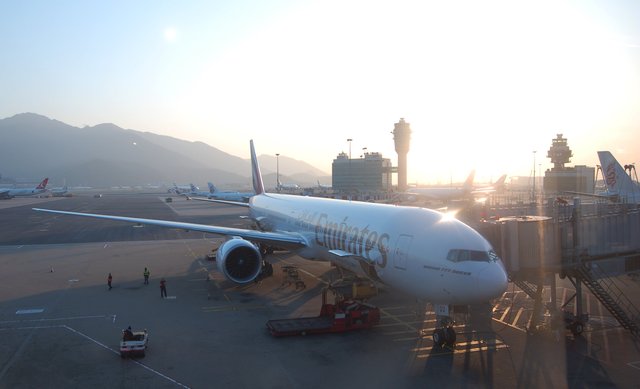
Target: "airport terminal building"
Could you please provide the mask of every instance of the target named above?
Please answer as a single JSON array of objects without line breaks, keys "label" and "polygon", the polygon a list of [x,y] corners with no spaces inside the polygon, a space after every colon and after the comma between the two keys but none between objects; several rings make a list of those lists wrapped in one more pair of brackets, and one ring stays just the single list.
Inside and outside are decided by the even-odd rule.
[{"label": "airport terminal building", "polygon": [[356,159],[350,158],[346,153],[342,152],[333,160],[332,167],[332,186],[335,191],[346,192],[359,192],[390,191],[392,188],[392,165],[390,159],[382,157],[381,153],[375,152],[365,153],[363,158]]}]

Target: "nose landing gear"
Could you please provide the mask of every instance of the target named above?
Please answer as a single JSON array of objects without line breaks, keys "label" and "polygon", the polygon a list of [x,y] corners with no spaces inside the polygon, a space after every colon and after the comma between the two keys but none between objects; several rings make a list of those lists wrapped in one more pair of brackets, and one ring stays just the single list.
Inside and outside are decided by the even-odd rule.
[{"label": "nose landing gear", "polygon": [[440,328],[436,328],[432,334],[432,338],[435,346],[440,347],[446,345],[450,347],[454,347],[456,340],[456,333],[453,327],[453,321],[449,318],[443,318],[440,323]]},{"label": "nose landing gear", "polygon": [[433,332],[432,337],[435,347],[441,347],[445,345],[451,347],[455,346],[456,338],[456,333],[453,327],[454,323],[453,319],[449,315],[449,305],[436,305],[435,308],[437,318],[438,326]]}]

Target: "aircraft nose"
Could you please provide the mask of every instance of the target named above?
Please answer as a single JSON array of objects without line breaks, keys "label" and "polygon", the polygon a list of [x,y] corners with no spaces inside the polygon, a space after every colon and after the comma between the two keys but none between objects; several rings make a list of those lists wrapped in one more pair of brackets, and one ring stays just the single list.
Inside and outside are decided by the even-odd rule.
[{"label": "aircraft nose", "polygon": [[478,273],[477,279],[478,287],[478,295],[481,295],[483,300],[487,301],[501,296],[507,288],[508,284],[508,279],[507,274],[501,263],[492,263]]}]

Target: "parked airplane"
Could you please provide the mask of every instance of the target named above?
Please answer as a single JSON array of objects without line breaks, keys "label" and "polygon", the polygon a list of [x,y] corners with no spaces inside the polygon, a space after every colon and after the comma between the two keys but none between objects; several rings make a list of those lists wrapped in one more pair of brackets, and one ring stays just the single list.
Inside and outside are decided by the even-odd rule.
[{"label": "parked airplane", "polygon": [[278,185],[277,190],[279,191],[284,189],[285,190],[293,190],[300,189],[299,185],[295,184],[285,183],[284,184],[280,181],[278,179]]},{"label": "parked airplane", "polygon": [[504,189],[506,177],[508,175],[504,174],[498,178],[495,182],[487,186],[483,187],[474,187],[470,194],[475,196],[480,195],[485,195],[500,191]]},{"label": "parked airplane", "polygon": [[472,170],[462,187],[433,187],[411,188],[406,191],[407,194],[420,198],[439,201],[446,201],[466,199],[470,199],[472,196],[471,194],[473,190],[473,182],[475,174],[475,170]]},{"label": "parked airplane", "polygon": [[39,185],[34,188],[4,188],[0,189],[0,199],[9,199],[15,197],[33,196],[39,194],[46,192],[46,187],[48,182],[48,178],[45,178]]},{"label": "parked airplane", "polygon": [[191,190],[184,192],[179,192],[179,194],[189,197],[194,196],[200,196],[207,197],[212,194],[211,193],[210,191],[206,192],[207,191],[200,191],[198,187],[191,183],[189,186]]},{"label": "parked airplane", "polygon": [[599,158],[607,191],[604,195],[610,197],[615,197],[618,201],[628,203],[640,203],[640,185],[632,180],[625,170],[609,151],[598,151]]},{"label": "parked airplane", "polygon": [[487,240],[470,227],[460,221],[429,209],[281,194],[266,193],[252,140],[250,142],[254,193],[248,204],[235,203],[249,208],[250,215],[259,230],[233,228],[163,220],[158,220],[32,208],[36,211],[89,217],[197,231],[222,235],[228,237],[217,249],[217,268],[227,279],[238,284],[248,284],[258,279],[264,269],[272,269],[262,254],[274,247],[289,249],[306,259],[330,261],[344,269],[442,306],[450,304],[468,304],[487,301],[500,296],[507,287],[507,275],[502,263]]},{"label": "parked airplane", "polygon": [[319,180],[317,180],[317,187],[321,189],[331,189],[332,187],[332,185],[321,184]]},{"label": "parked airplane", "polygon": [[[192,190],[191,187],[192,184],[188,185],[178,185],[175,183],[173,183],[173,187],[168,189],[168,193],[170,193],[181,194],[186,193]],[[196,191],[200,189],[196,187]]]},{"label": "parked airplane", "polygon": [[248,203],[250,198],[256,194],[253,192],[249,192],[227,191],[220,191],[210,182],[208,183],[209,189],[209,194],[206,196],[210,199],[213,199],[239,202]]},{"label": "parked airplane", "polygon": [[50,191],[53,197],[72,197],[72,193],[70,192],[69,191],[67,185],[63,186],[65,187],[57,188],[52,188]]}]

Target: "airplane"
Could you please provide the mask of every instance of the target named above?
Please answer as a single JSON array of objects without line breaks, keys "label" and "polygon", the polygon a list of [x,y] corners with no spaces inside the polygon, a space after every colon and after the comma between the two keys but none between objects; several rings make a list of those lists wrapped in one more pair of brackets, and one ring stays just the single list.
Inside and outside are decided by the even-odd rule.
[{"label": "airplane", "polygon": [[189,186],[191,190],[183,192],[179,192],[178,194],[186,196],[189,200],[192,196],[202,196],[207,197],[212,194],[211,193],[211,192],[200,191],[198,187],[191,183]]},{"label": "airplane", "polygon": [[66,184],[64,187],[60,188],[52,188],[50,191],[53,197],[72,197],[72,193],[68,191],[68,187]]},{"label": "airplane", "polygon": [[[191,191],[191,185],[182,185],[178,186],[174,181],[173,186],[173,187],[168,189],[168,193],[182,194]],[[196,191],[200,189],[196,187]]]},{"label": "airplane", "polygon": [[464,183],[462,187],[433,187],[411,188],[406,191],[408,195],[429,200],[444,201],[467,199],[472,198],[473,182],[475,174],[475,170],[472,170]]},{"label": "airplane", "polygon": [[598,155],[601,165],[605,184],[607,189],[603,196],[617,199],[617,201],[627,203],[640,203],[640,185],[632,180],[625,170],[609,151],[598,151]]},{"label": "airplane", "polygon": [[[33,211],[88,217],[196,231],[226,236],[226,240],[218,247],[216,257],[217,268],[228,280],[240,285],[257,281],[264,269],[274,271],[266,258],[273,247],[290,250],[301,257],[310,260],[329,261],[341,268],[392,288],[432,302],[446,313],[450,304],[461,305],[487,301],[501,296],[506,289],[508,281],[504,265],[487,240],[476,231],[459,220],[430,209],[282,194],[266,193],[252,139],[250,145],[253,185],[256,194],[246,203],[235,203],[248,209],[257,229],[243,229],[172,221],[34,208]],[[446,335],[445,329],[439,328],[434,331],[434,341]],[[447,325],[447,331],[455,332]]]},{"label": "airplane", "polygon": [[317,187],[321,189],[330,189],[333,187],[330,185],[321,184],[319,180],[317,180]]},{"label": "airplane", "polygon": [[293,190],[300,189],[299,185],[295,184],[291,184],[287,183],[283,184],[279,179],[277,182],[278,185],[277,190],[279,191],[283,189],[286,190]]},{"label": "airplane", "polygon": [[45,178],[41,183],[34,188],[4,188],[0,189],[0,199],[10,199],[16,197],[21,197],[32,196],[46,192],[46,187],[48,182],[48,178]]},{"label": "airplane", "polygon": [[505,185],[505,181],[507,176],[508,175],[504,174],[498,178],[495,182],[487,186],[483,187],[473,188],[471,194],[475,196],[478,195],[485,195],[503,190]]},{"label": "airplane", "polygon": [[239,202],[248,203],[250,198],[255,195],[255,192],[249,192],[227,191],[220,191],[215,187],[213,183],[209,182],[208,184],[209,188],[209,192],[206,198],[219,200],[234,201]]}]

